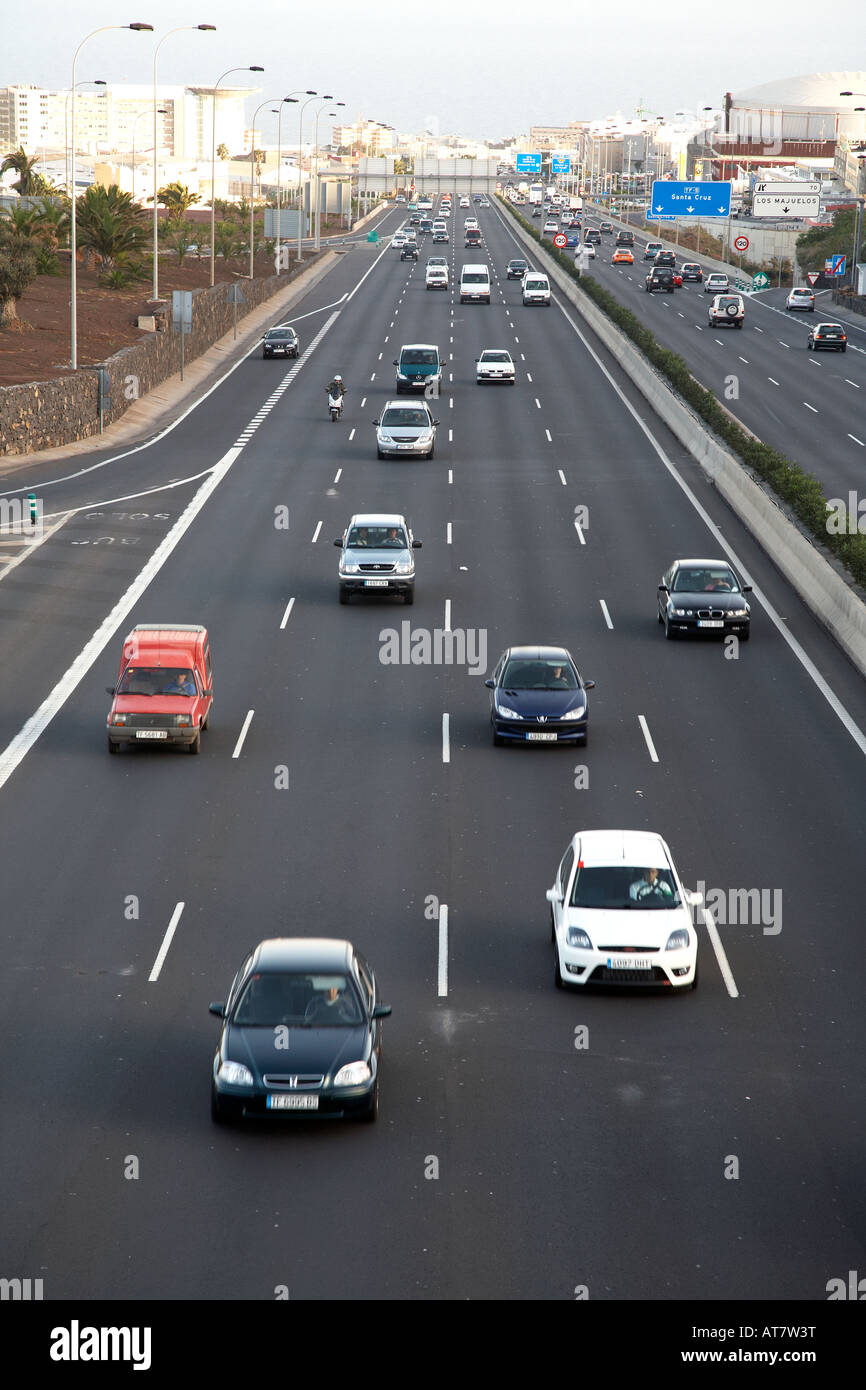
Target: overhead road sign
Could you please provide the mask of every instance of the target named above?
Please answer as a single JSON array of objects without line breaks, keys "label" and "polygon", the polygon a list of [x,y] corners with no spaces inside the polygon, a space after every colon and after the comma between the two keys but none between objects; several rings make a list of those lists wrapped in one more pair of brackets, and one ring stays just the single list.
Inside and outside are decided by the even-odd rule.
[{"label": "overhead road sign", "polygon": [[660,216],[699,217],[726,217],[730,216],[731,196],[731,181],[708,181],[698,182],[654,180],[650,202],[651,215],[654,220]]},{"label": "overhead road sign", "polygon": [[570,173],[570,157],[551,157],[551,172],[553,175]]},{"label": "overhead road sign", "polygon": [[752,216],[794,219],[817,216],[820,211],[820,182],[759,182],[754,185],[752,201]]},{"label": "overhead road sign", "polygon": [[516,173],[540,174],[542,165],[540,153],[517,153],[515,157],[515,169]]}]

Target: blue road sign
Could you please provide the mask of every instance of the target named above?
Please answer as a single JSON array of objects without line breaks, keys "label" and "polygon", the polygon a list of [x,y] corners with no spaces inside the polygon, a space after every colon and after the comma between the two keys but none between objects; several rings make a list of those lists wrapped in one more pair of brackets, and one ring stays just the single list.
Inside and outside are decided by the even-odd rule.
[{"label": "blue road sign", "polygon": [[846,255],[833,255],[831,259],[831,264],[829,270],[829,274],[836,276],[840,276],[845,274],[846,266]]},{"label": "blue road sign", "polygon": [[731,181],[719,181],[691,182],[654,180],[650,203],[651,217],[670,215],[682,217],[726,217],[730,216],[731,192]]},{"label": "blue road sign", "polygon": [[517,153],[515,160],[515,173],[541,174],[541,154],[529,153]]},{"label": "blue road sign", "polygon": [[570,173],[570,157],[551,157],[551,172],[553,175]]}]

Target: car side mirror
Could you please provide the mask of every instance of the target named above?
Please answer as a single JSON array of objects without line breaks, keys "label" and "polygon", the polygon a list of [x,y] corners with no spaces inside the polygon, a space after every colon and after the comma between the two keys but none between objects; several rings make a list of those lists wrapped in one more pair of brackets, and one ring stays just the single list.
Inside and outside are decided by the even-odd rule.
[{"label": "car side mirror", "polygon": [[412,544],[412,548],[414,549],[423,548],[423,542],[419,540],[414,540],[413,538]]},{"label": "car side mirror", "polygon": [[343,544],[342,539],[335,539],[333,543],[335,547],[342,548]]},{"label": "car side mirror", "polygon": [[669,591],[668,586],[664,584],[658,584],[658,591],[668,593]]},{"label": "car side mirror", "polygon": [[211,1002],[209,1005],[209,1012],[215,1016],[221,1018],[225,1017],[225,1002]]},{"label": "car side mirror", "polygon": [[562,902],[562,896],[557,888],[552,888],[547,890],[545,896],[547,901],[552,904]]},{"label": "car side mirror", "polygon": [[116,687],[106,687],[106,692],[113,697],[116,693]]},{"label": "car side mirror", "polygon": [[702,905],[704,900],[701,892],[696,891],[684,890],[684,895],[686,903],[689,907],[696,907]]},{"label": "car side mirror", "polygon": [[492,678],[488,678],[484,683],[485,687],[491,689],[495,689],[495,683]]},{"label": "car side mirror", "polygon": [[582,682],[585,689],[594,689],[596,685],[595,681],[590,679],[586,679]]},{"label": "car side mirror", "polygon": [[379,419],[375,419],[371,422],[375,425],[374,426],[378,427],[380,423]]},{"label": "car side mirror", "polygon": [[753,586],[749,585],[744,585],[742,588],[742,592],[745,594],[752,593],[753,591]]},{"label": "car side mirror", "polygon": [[393,365],[397,366],[398,364],[398,360],[396,359],[393,360]]},{"label": "car side mirror", "polygon": [[379,1018],[383,1018],[391,1015],[392,1011],[392,1006],[388,1005],[376,1005],[373,1010],[372,1016],[374,1019]]}]

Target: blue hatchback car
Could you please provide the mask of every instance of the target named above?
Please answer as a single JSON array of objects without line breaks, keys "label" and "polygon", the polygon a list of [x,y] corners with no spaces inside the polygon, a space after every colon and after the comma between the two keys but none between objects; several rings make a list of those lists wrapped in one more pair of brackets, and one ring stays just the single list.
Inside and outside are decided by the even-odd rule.
[{"label": "blue hatchback car", "polygon": [[490,717],[493,743],[500,746],[507,741],[528,743],[587,742],[588,706],[586,692],[594,687],[595,681],[583,680],[570,653],[562,646],[514,646],[505,650],[485,685],[492,691]]}]

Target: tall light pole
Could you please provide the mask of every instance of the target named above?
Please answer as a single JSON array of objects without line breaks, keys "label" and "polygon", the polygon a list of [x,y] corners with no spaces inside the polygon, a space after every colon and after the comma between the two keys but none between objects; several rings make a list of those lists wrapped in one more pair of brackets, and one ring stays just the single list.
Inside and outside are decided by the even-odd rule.
[{"label": "tall light pole", "polygon": [[165,41],[175,33],[188,30],[215,31],[216,26],[208,23],[194,26],[181,26],[171,30],[158,42],[154,51],[153,66],[153,224],[152,232],[153,256],[152,300],[156,301],[159,297],[158,274],[158,163],[157,156],[158,142],[157,119],[158,112],[157,107],[157,61],[160,48]]},{"label": "tall light pole", "polygon": [[[64,112],[64,138],[65,172],[64,186],[68,195],[70,193],[69,176],[69,134],[68,129],[69,107],[69,101],[72,94],[71,90],[66,94]],[[105,87],[107,85],[105,80],[96,79],[92,80],[81,80],[77,86],[90,85]]]},{"label": "tall light pole", "polygon": [[264,67],[260,65],[249,65],[245,67],[239,66],[225,71],[217,80],[213,88],[212,97],[212,145],[211,162],[212,166],[210,232],[210,285],[214,286],[215,264],[215,171],[216,149],[215,135],[217,90],[221,81],[233,72],[248,71],[264,72]]},{"label": "tall light pole", "polygon": [[[322,107],[316,112],[314,145],[315,159],[315,230],[314,251],[319,252],[321,244],[320,232],[321,214],[321,183],[318,164],[319,158],[319,147],[318,134],[319,120],[322,113]],[[336,111],[328,111],[327,116],[337,115]]]},{"label": "tall light pole", "polygon": [[[313,160],[311,156],[309,177],[310,197],[311,231],[316,223],[315,222],[316,205],[313,200]],[[318,99],[323,103],[334,100],[332,94],[326,94]],[[316,118],[316,132],[318,123],[318,112]],[[317,141],[314,145],[314,149],[317,153]],[[316,193],[318,190],[318,186],[316,181]],[[300,227],[299,229],[299,245],[300,243]]]},{"label": "tall light pole", "polygon": [[281,133],[282,105],[287,104],[297,104],[299,96],[304,89],[297,89],[296,91],[283,98],[278,109],[278,140],[277,163],[277,227],[275,261],[275,271],[278,276],[280,272],[281,214]]},{"label": "tall light pole", "polygon": [[[145,116],[150,114],[146,109],[135,117],[133,123],[132,154],[132,190],[131,195],[133,203],[135,202],[135,154],[136,128],[139,120]],[[166,114],[166,108],[160,108],[156,114]],[[154,148],[154,159],[156,152]]]},{"label": "tall light pole", "polygon": [[97,34],[111,30],[153,31],[153,25],[140,22],[134,22],[129,24],[102,26],[88,34],[79,44],[73,56],[71,90],[71,184],[72,188],[70,236],[71,248],[71,288],[70,313],[71,368],[77,371],[77,269],[76,265],[77,235],[75,181],[75,96],[76,80],[75,73],[78,56],[84,44]]},{"label": "tall light pole", "polygon": [[[857,200],[857,211],[855,217],[854,241],[852,251],[851,278],[851,289],[856,290],[856,269],[862,243],[863,197],[860,193],[860,185],[862,177],[864,155],[858,156],[859,163],[856,192]],[[866,93],[859,93],[848,90],[840,91],[840,95],[846,96],[865,97]],[[853,109],[858,112],[862,112],[865,108],[861,106]]]},{"label": "tall light pole", "polygon": [[[298,261],[302,259],[303,206],[302,170],[302,143],[303,113],[305,108],[310,102],[318,97],[317,92],[310,92],[307,102],[301,103],[299,117],[298,172],[298,209],[299,213],[298,226]],[[330,100],[328,96],[323,100]],[[311,203],[311,216],[312,214],[312,201]]]},{"label": "tall light pole", "polygon": [[[274,99],[270,98],[260,104],[253,116],[251,136],[250,177],[250,223],[249,278],[254,279],[254,222],[255,200],[255,155],[256,151],[255,132],[256,119],[261,111]],[[277,108],[271,108],[275,113]]]}]

